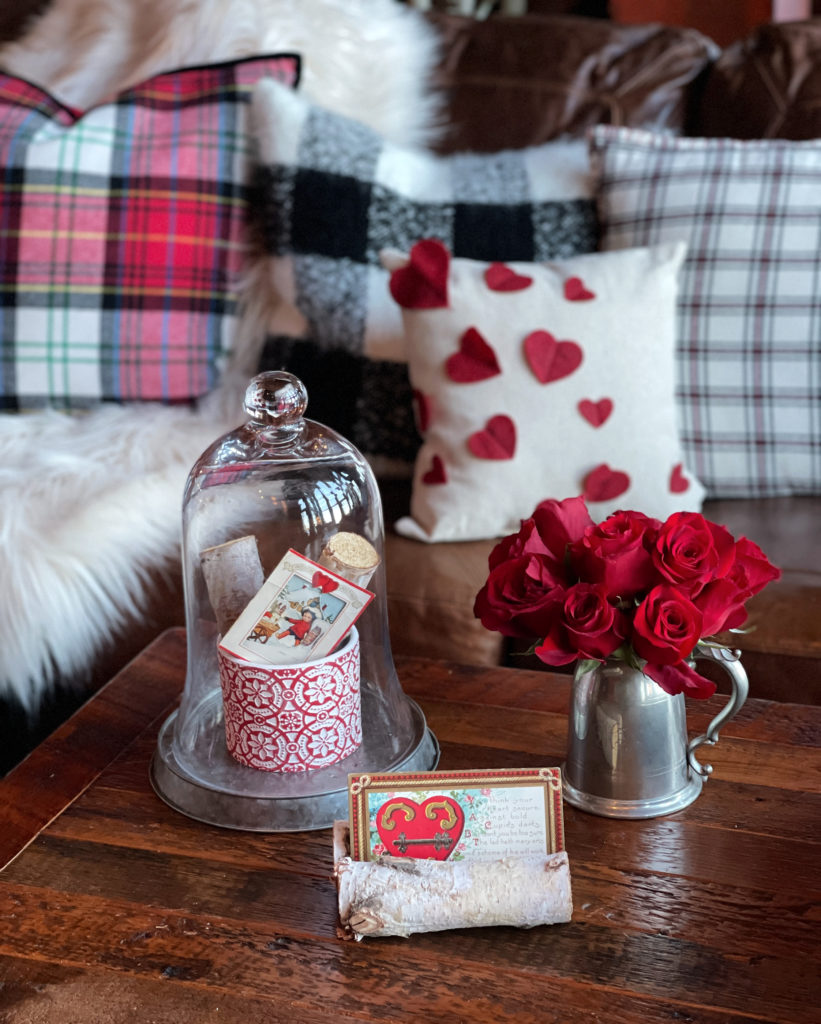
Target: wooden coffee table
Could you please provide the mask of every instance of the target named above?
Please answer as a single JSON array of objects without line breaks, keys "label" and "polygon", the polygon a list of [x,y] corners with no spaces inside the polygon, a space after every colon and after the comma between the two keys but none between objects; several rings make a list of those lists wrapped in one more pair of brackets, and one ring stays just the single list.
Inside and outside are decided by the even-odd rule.
[{"label": "wooden coffee table", "polygon": [[[821,708],[750,700],[709,755],[716,773],[694,805],[671,817],[635,822],[607,820],[564,807],[576,911],[572,923],[527,931],[508,928],[466,930],[354,943],[337,939],[330,832],[266,835],[216,829],[187,819],[158,800],[148,783],[148,769],[158,727],[172,708],[185,678],[185,635],[178,629],[163,635],[0,784],[0,971],[0,1019],[6,1024],[90,1024],[214,1022],[331,1024],[336,1021],[469,1022],[718,1022],[745,1021],[818,1022],[821,1003],[819,922],[821,878]],[[402,686],[421,704],[442,746],[442,768],[559,765],[564,753],[568,678],[540,672],[478,668],[421,660],[397,659]],[[721,702],[690,706],[690,728],[701,731]]]}]

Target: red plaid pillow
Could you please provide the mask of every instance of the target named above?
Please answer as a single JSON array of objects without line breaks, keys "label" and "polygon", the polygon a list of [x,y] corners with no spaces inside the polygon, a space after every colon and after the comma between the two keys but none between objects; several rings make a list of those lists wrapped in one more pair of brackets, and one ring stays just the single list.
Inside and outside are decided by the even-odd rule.
[{"label": "red plaid pillow", "polygon": [[251,89],[261,77],[271,77],[295,87],[299,77],[299,57],[274,55],[170,72],[158,76],[85,113],[71,111],[35,85],[0,73],[0,408],[19,410],[46,406],[74,410],[106,401],[146,400],[190,401],[216,385],[220,358],[230,349],[235,316],[234,283],[241,268],[248,197],[246,111]]}]

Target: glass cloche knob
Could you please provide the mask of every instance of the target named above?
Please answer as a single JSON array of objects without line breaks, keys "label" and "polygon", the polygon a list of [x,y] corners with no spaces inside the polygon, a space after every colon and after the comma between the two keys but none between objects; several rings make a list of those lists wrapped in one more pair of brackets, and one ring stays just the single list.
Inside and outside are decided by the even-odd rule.
[{"label": "glass cloche knob", "polygon": [[298,378],[284,371],[269,371],[258,375],[251,381],[245,393],[244,408],[254,424],[268,429],[266,433],[272,432],[277,440],[284,442],[290,440],[301,433],[304,423],[303,417],[307,407],[308,397],[306,388]]}]

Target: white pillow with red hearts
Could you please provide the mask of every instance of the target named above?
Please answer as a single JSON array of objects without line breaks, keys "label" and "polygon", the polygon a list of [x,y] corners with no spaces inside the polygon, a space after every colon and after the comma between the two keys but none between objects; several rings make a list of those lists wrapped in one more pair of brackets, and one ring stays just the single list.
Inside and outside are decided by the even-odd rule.
[{"label": "white pillow with red hearts", "polygon": [[678,510],[699,511],[705,491],[683,464],[674,397],[674,355],[677,277],[686,248],[681,244],[590,254],[545,264],[490,264],[451,257],[443,243],[429,238],[417,244],[408,255],[384,251],[381,261],[391,272],[390,290],[402,310],[418,425],[424,441],[415,465],[410,517],[396,523],[398,532],[426,541],[469,540],[513,533],[541,500],[583,495],[594,519],[601,520],[617,509],[634,509],[661,520]]}]

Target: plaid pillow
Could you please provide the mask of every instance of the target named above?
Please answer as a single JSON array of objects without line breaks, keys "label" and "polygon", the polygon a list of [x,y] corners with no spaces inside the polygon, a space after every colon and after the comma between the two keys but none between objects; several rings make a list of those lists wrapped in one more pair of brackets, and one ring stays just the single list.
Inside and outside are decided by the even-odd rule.
[{"label": "plaid pillow", "polygon": [[592,135],[592,156],[598,176],[598,200],[605,250],[682,240],[689,245],[681,282],[678,319],[677,392],[686,462],[714,496],[732,497],[820,493],[821,485],[821,141],[802,142],[672,138],[629,129],[596,128]]},{"label": "plaid pillow", "polygon": [[369,456],[411,463],[421,443],[414,426],[401,317],[388,294],[388,272],[378,262],[382,248],[409,249],[420,237],[438,237],[455,255],[490,260],[545,260],[595,249],[597,229],[584,142],[553,142],[529,149],[488,155],[463,154],[445,158],[389,143],[364,125],[323,109],[269,81],[256,88],[252,104],[252,129],[258,139],[260,166],[255,175],[258,192],[252,208],[269,260],[266,287],[285,300],[270,326],[260,369],[285,368],[301,376],[310,392],[310,415],[341,431]]},{"label": "plaid pillow", "polygon": [[103,401],[148,400],[179,401],[196,399],[216,385],[219,357],[230,347],[235,303],[232,288],[245,246],[242,235],[247,205],[247,139],[244,126],[251,87],[266,74],[294,86],[299,77],[299,59],[292,55],[274,55],[164,73],[83,114],[70,110],[35,85],[0,74],[0,296],[0,404],[8,411],[48,406],[64,410],[88,407]]}]

